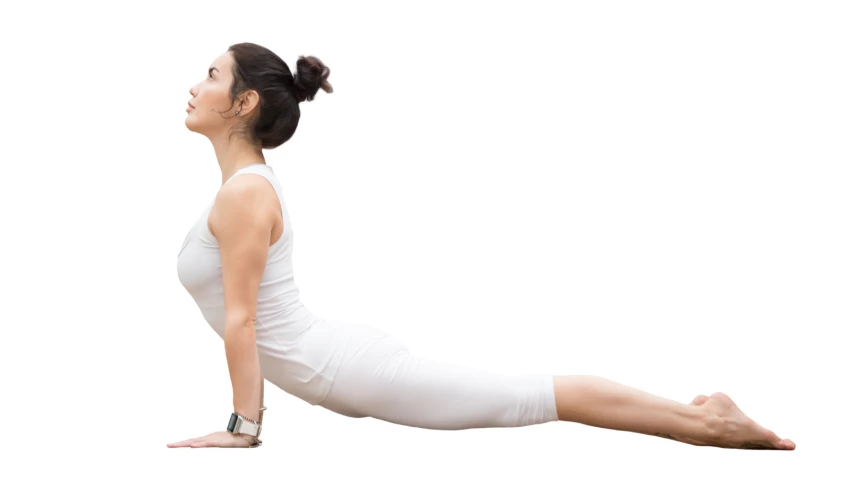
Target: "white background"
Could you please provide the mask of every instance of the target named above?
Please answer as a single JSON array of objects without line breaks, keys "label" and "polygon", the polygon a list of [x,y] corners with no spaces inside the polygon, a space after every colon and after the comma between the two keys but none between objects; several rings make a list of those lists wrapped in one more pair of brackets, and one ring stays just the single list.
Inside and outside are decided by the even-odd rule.
[{"label": "white background", "polygon": [[[844,2],[735,1],[709,2],[166,2],[155,4],[64,2],[3,6],[3,120],[1,272],[4,466],[22,476],[84,471],[88,476],[627,476],[836,476],[846,473],[848,268],[849,16]],[[432,431],[334,415],[267,384],[263,447],[254,450],[168,449],[165,444],[223,429],[232,409],[232,397],[223,345],[176,278],[176,256],[187,230],[220,186],[220,173],[209,140],[184,128],[189,90],[229,45],[247,40],[275,50],[293,69],[299,55],[315,55],[329,66],[334,93],[301,105],[303,118],[293,139],[265,156],[282,182],[295,233],[294,264],[303,302],[318,315],[373,324],[403,339],[416,354],[500,371],[599,375],[686,403],[698,394],[727,393],[756,421],[798,444],[793,453],[698,448],[652,437],[557,422],[519,429]]]}]

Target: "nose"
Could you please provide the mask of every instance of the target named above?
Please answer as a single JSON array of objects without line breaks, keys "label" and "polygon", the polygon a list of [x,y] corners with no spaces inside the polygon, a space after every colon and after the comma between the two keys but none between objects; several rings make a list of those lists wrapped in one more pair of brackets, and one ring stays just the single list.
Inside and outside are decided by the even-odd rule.
[{"label": "nose", "polygon": [[189,92],[192,97],[195,97],[196,95],[195,90],[196,92],[196,86],[194,86],[190,88]]}]

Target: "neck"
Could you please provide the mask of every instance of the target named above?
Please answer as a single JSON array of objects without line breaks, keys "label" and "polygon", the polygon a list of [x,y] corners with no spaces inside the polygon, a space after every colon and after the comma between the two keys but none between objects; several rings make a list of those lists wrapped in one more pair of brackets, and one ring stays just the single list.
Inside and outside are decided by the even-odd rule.
[{"label": "neck", "polygon": [[258,163],[265,164],[265,159],[261,147],[257,144],[253,144],[240,138],[234,136],[232,140],[228,139],[227,134],[222,137],[216,138],[211,141],[213,145],[222,176],[222,185],[238,170],[251,164]]}]

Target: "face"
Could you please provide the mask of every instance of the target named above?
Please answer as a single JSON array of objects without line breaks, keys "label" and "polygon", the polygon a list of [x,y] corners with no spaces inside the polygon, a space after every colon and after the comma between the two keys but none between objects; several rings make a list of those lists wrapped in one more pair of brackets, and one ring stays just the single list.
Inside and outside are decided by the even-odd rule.
[{"label": "face", "polygon": [[238,117],[235,112],[241,108],[238,100],[231,105],[229,93],[233,80],[232,72],[233,58],[229,52],[225,52],[211,63],[205,78],[190,89],[191,98],[187,105],[185,124],[189,130],[211,137],[225,132],[234,124],[235,118],[243,118],[243,111]]}]

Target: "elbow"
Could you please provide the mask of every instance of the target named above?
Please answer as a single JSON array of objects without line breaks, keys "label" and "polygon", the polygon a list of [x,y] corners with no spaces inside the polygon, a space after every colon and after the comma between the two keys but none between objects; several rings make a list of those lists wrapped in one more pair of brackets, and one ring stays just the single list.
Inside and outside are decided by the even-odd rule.
[{"label": "elbow", "polygon": [[256,326],[256,317],[252,314],[239,314],[226,317],[226,330],[242,331],[243,330],[254,330]]},{"label": "elbow", "polygon": [[255,319],[249,316],[248,317],[230,318],[226,321],[224,338],[225,348],[229,350],[241,350],[245,347],[249,347],[249,344],[254,344],[256,339]]}]

